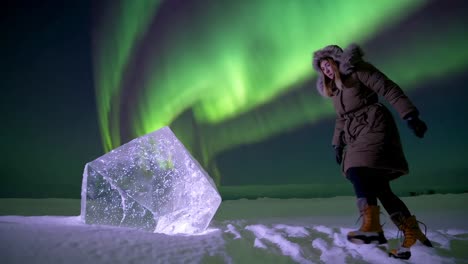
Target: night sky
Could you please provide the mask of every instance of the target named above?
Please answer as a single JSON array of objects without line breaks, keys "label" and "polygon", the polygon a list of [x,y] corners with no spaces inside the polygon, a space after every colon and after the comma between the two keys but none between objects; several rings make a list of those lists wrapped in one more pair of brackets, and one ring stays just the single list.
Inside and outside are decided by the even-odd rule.
[{"label": "night sky", "polygon": [[3,35],[0,50],[2,54],[1,75],[2,99],[1,160],[1,197],[79,197],[82,172],[85,162],[96,158],[103,153],[99,134],[93,85],[90,30],[91,22],[89,1],[75,1],[74,5],[61,1],[12,1],[7,4],[2,3],[1,14],[1,22]]},{"label": "night sky", "polygon": [[[321,184],[331,189],[347,184],[334,161],[334,153],[330,145],[334,122],[331,114],[300,114],[301,110],[317,109],[309,102],[318,102],[321,106],[325,99],[316,97],[314,76],[311,70],[298,77],[292,72],[278,83],[295,83],[289,87],[258,91],[257,83],[270,87],[270,72],[264,71],[243,76],[249,100],[239,108],[216,108],[212,101],[192,102],[196,92],[185,90],[188,97],[170,87],[196,83],[207,78],[193,79],[191,68],[199,76],[208,62],[220,63],[212,53],[222,57],[233,41],[249,39],[241,33],[231,35],[224,18],[235,18],[242,9],[231,6],[229,14],[219,14],[219,7],[208,1],[186,1],[188,8],[179,1],[166,1],[159,5],[157,14],[149,14],[148,34],[144,35],[129,58],[127,68],[121,68],[122,90],[117,103],[121,107],[117,117],[121,137],[118,145],[162,125],[171,125],[193,151],[197,141],[188,137],[193,131],[184,124],[195,124],[201,137],[213,139],[207,146],[210,162],[215,161],[222,186],[305,184]],[[46,1],[11,1],[0,8],[3,37],[0,43],[2,58],[0,84],[2,88],[1,170],[0,197],[52,197],[79,198],[84,165],[105,153],[107,140],[115,139],[116,128],[111,123],[109,135],[100,130],[105,123],[99,113],[104,97],[98,95],[104,90],[99,83],[118,69],[115,57],[102,56],[120,48],[105,45],[113,39],[104,37],[114,24],[120,26],[106,10],[110,3],[92,6],[91,1],[77,1],[73,4],[50,0]],[[383,24],[373,33],[359,39],[369,60],[408,87],[404,87],[430,129],[423,140],[415,137],[401,120],[397,119],[405,152],[412,172],[395,183],[396,190],[428,190],[460,192],[468,190],[468,139],[467,110],[466,106],[468,75],[467,51],[468,41],[466,12],[468,4],[463,1],[438,1],[423,4],[393,24]],[[254,62],[250,63],[242,50],[238,53],[248,60],[234,65],[237,72],[258,67],[262,57],[251,57]],[[274,73],[285,68],[266,67],[293,53],[274,53],[263,67]],[[302,59],[309,68],[312,50],[305,37],[295,50],[307,50]],[[135,110],[148,106],[166,113],[162,119],[151,114],[143,115]],[[219,47],[214,44],[206,48],[190,39],[194,37],[220,40]],[[268,126],[259,122],[257,127],[246,126],[248,121],[260,117],[275,121]],[[219,131],[242,135],[244,140],[222,138]],[[166,83],[161,93],[153,92],[154,83]],[[226,92],[223,103],[238,103]],[[312,99],[303,106],[294,100],[304,97]],[[298,65],[300,60],[288,62],[288,69]],[[207,85],[208,89],[216,95],[220,90]],[[187,41],[197,52],[186,49],[188,44],[177,41]],[[283,112],[277,120],[272,117],[275,112]],[[183,30],[186,23],[192,24],[194,28]],[[267,13],[262,20],[267,22],[272,18]],[[247,131],[267,131],[261,135]],[[211,16],[196,16],[217,11]],[[218,21],[213,27],[210,19]],[[183,58],[190,58],[186,66]],[[206,61],[200,60],[200,56],[206,56]],[[162,58],[156,62],[150,58]]]}]

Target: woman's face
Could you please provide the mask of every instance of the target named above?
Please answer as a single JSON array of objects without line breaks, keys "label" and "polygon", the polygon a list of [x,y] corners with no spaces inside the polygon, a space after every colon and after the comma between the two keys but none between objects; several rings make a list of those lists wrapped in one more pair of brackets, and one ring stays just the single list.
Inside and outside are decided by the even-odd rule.
[{"label": "woman's face", "polygon": [[325,59],[320,62],[320,67],[322,71],[329,79],[333,79],[334,77],[334,71],[333,71],[331,63],[327,60]]}]

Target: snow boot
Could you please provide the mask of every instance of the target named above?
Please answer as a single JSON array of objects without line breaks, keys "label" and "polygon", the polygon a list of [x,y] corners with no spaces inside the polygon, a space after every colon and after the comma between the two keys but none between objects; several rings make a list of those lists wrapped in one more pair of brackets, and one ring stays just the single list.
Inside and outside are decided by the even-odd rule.
[{"label": "snow boot", "polygon": [[404,239],[401,245],[398,249],[394,249],[389,252],[389,256],[400,259],[409,259],[411,256],[410,247],[414,245],[418,240],[424,245],[429,247],[433,247],[432,244],[421,230],[415,216],[405,216],[399,212],[398,213],[392,214],[391,218],[400,231],[402,231],[404,235]]},{"label": "snow boot", "polygon": [[384,235],[383,230],[380,224],[380,207],[375,205],[370,206],[366,203],[358,207],[360,208],[361,215],[363,218],[362,224],[359,230],[352,231],[348,233],[347,238],[350,242],[357,244],[368,244],[372,243],[381,244],[387,243],[387,240]]}]

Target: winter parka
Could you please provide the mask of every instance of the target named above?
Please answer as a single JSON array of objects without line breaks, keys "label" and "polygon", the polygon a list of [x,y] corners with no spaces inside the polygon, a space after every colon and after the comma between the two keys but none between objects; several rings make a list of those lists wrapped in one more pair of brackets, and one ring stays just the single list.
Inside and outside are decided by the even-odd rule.
[{"label": "winter parka", "polygon": [[334,146],[345,146],[342,167],[343,175],[350,167],[366,167],[384,170],[385,175],[390,179],[394,179],[409,172],[408,165],[402,147],[398,130],[391,113],[385,106],[378,102],[379,95],[389,102],[403,119],[409,115],[418,114],[418,110],[404,93],[401,88],[371,64],[363,60],[363,53],[359,46],[352,44],[343,51],[339,46],[331,45],[315,52],[313,59],[313,65],[319,76],[317,83],[317,89],[321,95],[325,95],[325,89],[321,75],[320,61],[325,58],[331,58],[337,63],[344,88],[341,90],[334,87],[334,91],[331,97],[336,114],[336,122],[332,142]]}]

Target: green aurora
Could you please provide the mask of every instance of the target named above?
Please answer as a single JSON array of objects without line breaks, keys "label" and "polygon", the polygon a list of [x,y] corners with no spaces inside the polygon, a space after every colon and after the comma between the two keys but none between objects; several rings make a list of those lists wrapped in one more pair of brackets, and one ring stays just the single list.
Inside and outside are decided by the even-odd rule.
[{"label": "green aurora", "polygon": [[[333,110],[329,101],[319,97],[310,85],[315,77],[311,67],[311,54],[315,50],[332,43],[345,46],[353,42],[364,44],[384,30],[395,25],[425,5],[428,1],[385,0],[337,1],[271,1],[267,0],[249,1],[185,1],[191,8],[176,5],[167,7],[171,2],[119,0],[120,5],[116,5],[97,20],[94,36],[96,95],[104,151],[109,151],[131,139],[169,125],[190,151],[207,169],[219,185],[221,176],[216,166],[215,156],[238,145],[261,141],[289,130],[333,116]],[[454,53],[468,46],[467,37],[460,33],[462,25],[454,23],[442,31],[431,35],[431,25],[406,40],[405,49],[395,49],[374,55],[371,60],[405,89],[409,89],[420,82],[466,69],[468,53]],[[131,89],[137,103],[130,109],[121,110],[122,92]],[[147,39],[155,40],[154,49],[143,55],[136,55],[142,45],[150,46]],[[129,135],[122,137],[122,114],[129,116],[130,123],[126,124]],[[130,68],[137,61],[145,61],[145,68],[138,71]],[[137,87],[125,85],[124,78],[139,80]],[[447,42],[451,44],[452,49],[441,49]],[[440,63],[427,63],[435,60]]]}]

